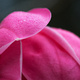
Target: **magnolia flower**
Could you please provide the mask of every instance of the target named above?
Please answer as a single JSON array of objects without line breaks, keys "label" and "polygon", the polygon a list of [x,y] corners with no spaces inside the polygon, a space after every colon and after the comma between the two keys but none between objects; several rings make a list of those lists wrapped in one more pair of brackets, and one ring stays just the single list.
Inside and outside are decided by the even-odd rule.
[{"label": "magnolia flower", "polygon": [[51,18],[51,14],[49,10],[45,8],[36,8],[38,9],[33,9],[27,12],[18,11],[10,14],[1,22],[0,27],[0,80],[80,80],[80,38],[74,34],[68,31],[60,29],[55,28],[51,28],[47,26]]}]

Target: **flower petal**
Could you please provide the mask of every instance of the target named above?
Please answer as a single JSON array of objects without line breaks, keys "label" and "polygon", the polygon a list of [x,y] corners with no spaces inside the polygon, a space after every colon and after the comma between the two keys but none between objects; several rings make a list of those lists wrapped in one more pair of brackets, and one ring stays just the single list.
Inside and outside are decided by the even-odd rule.
[{"label": "flower petal", "polygon": [[9,48],[5,50],[3,54],[0,55],[0,80],[21,80],[21,76],[20,67],[20,43],[21,42],[17,41],[15,42],[11,45],[10,46]]},{"label": "flower petal", "polygon": [[4,52],[15,40],[19,40],[22,39],[27,38],[37,33],[43,29],[48,23],[50,21],[51,15],[50,11],[48,9],[44,8],[39,8],[31,10],[28,12],[21,12],[23,11],[14,12],[10,14],[1,22],[0,27],[0,35],[1,33],[0,38],[0,54]]},{"label": "flower petal", "polygon": [[[46,27],[45,30],[43,32],[55,40],[57,42],[77,61],[77,63],[80,65],[80,59],[78,58],[77,53],[74,51],[74,48],[73,49],[70,43],[68,43],[68,41],[60,33],[56,32],[56,30],[52,29],[52,28]],[[77,49],[79,54],[79,46],[80,46],[80,41],[79,41],[79,38],[78,38],[75,40],[76,43],[78,41],[79,45],[77,45],[78,46],[78,49]],[[73,41],[73,40],[76,37],[73,35],[73,38],[72,39],[69,39],[70,41]],[[69,35],[66,35],[67,37],[72,37],[71,35],[69,36]],[[64,30],[63,32],[65,32]],[[51,35],[49,35],[50,33]],[[63,35],[65,35],[64,33]],[[55,36],[53,37],[53,36]],[[48,32],[48,33],[47,32]],[[66,33],[67,34],[67,33]],[[54,37],[55,37],[55,38]],[[73,45],[74,45],[74,44]]]},{"label": "flower petal", "polygon": [[37,33],[43,29],[48,23],[50,21],[51,15],[50,11],[48,9],[44,8],[37,8],[39,9],[34,9],[28,12],[24,12],[20,11],[14,12],[7,16],[1,23],[1,28],[6,28],[15,33],[18,37],[22,39],[22,38],[26,38],[31,36]]},{"label": "flower petal", "polygon": [[[77,65],[77,63],[69,54],[63,46],[58,43],[60,42],[55,41],[58,40],[58,39],[55,40],[55,35],[56,37],[57,35],[53,33],[51,34],[47,31],[47,33],[45,33],[45,28],[44,30],[34,36],[31,37],[24,40],[22,40],[23,50],[23,75],[29,80],[74,80],[72,79],[79,80],[80,78],[80,67],[78,63]],[[53,37],[50,37],[50,35],[54,35]]]},{"label": "flower petal", "polygon": [[[80,38],[73,33],[70,32],[66,30],[58,29],[54,28],[54,30],[55,30],[63,36],[71,46],[75,52],[78,58],[79,58],[79,62],[78,62],[80,65]],[[68,50],[68,49],[67,48],[67,50]]]},{"label": "flower petal", "polygon": [[9,30],[4,28],[1,28],[0,31],[0,54],[1,54],[13,43],[16,38],[17,38],[15,34]]}]

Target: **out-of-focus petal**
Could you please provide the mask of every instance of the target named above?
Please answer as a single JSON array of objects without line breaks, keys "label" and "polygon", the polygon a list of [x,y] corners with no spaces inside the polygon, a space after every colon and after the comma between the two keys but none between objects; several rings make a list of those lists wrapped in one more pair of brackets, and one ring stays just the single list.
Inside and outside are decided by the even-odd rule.
[{"label": "out-of-focus petal", "polygon": [[27,80],[24,76],[22,73],[22,80]]},{"label": "out-of-focus petal", "polygon": [[63,36],[68,42],[71,46],[75,52],[79,59],[80,61],[80,38],[73,33],[70,32],[66,30],[58,29],[55,28],[54,30],[55,30]]},{"label": "out-of-focus petal", "polygon": [[[73,38],[68,40],[73,41],[74,38],[76,38],[75,42],[78,41],[78,46],[77,44],[78,49],[77,47],[78,52],[75,52],[75,51],[71,44],[59,33],[54,29],[47,27],[42,31],[42,32],[46,34],[53,39],[65,49],[77,62],[80,66],[80,60],[78,56],[77,55],[79,52],[80,41],[79,37],[73,35]],[[70,36],[68,34],[67,38],[68,36],[71,37],[72,37],[70,33]],[[63,32],[65,32],[64,30]],[[47,32],[48,32],[48,33],[47,34]],[[67,34],[67,33],[66,32],[66,34]],[[64,35],[65,35],[65,34],[64,33]],[[74,44],[73,45],[74,47]],[[75,47],[76,47],[76,46],[75,45]]]},{"label": "out-of-focus petal", "polygon": [[[58,42],[54,39],[55,37],[53,36],[53,38],[49,36],[49,35],[53,35],[52,34],[49,34],[48,36],[48,32],[46,33],[44,32],[45,28],[44,30],[32,37],[28,38],[24,40],[22,40],[23,48],[23,75],[27,78],[25,79],[32,80],[79,80],[80,78],[80,67],[78,63],[77,65],[77,63],[66,50],[63,46],[58,43],[60,42]],[[57,36],[56,33],[55,36]]]},{"label": "out-of-focus petal", "polygon": [[3,54],[0,55],[0,80],[21,80],[21,76],[20,65],[20,52],[21,54],[20,50],[21,52],[20,47],[20,43],[21,42],[17,41],[15,42],[11,45],[8,47],[9,48],[5,50]]},{"label": "out-of-focus petal", "polygon": [[32,10],[28,12],[24,12],[20,11],[14,12],[8,15],[1,23],[1,28],[6,28],[15,33],[18,37],[22,39],[22,38],[26,38],[31,36],[39,32],[40,31],[47,25],[51,18],[51,14],[49,10],[45,8],[39,8],[35,9],[32,9]]}]

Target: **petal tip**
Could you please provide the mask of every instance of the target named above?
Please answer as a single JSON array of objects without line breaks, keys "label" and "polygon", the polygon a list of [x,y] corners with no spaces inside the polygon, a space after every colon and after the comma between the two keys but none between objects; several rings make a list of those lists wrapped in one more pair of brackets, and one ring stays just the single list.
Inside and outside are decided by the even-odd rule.
[{"label": "petal tip", "polygon": [[42,15],[47,18],[48,18],[49,22],[51,18],[51,13],[49,9],[47,8],[35,8],[27,12],[32,13],[34,13]]}]

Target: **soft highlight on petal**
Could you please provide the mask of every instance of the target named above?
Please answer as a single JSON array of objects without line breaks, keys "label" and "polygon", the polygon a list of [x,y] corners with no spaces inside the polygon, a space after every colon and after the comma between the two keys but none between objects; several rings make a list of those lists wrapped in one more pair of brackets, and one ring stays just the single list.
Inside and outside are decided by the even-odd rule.
[{"label": "soft highlight on petal", "polygon": [[[22,40],[23,52],[23,74],[26,79],[31,80],[79,80],[80,78],[80,67],[79,65],[69,53],[60,43],[59,45],[59,42],[55,41],[58,40],[59,41],[59,38],[57,38],[55,39],[55,36],[59,37],[59,36],[53,33],[51,33],[47,31],[45,33],[45,28],[44,30],[34,36],[31,37],[24,40]],[[55,35],[53,37],[49,36],[51,35]]]},{"label": "soft highlight on petal", "polygon": [[[56,31],[56,30],[48,27],[47,26],[43,32],[47,34],[47,35],[52,38],[62,46],[72,57],[76,60],[79,65],[80,65],[80,60],[78,56],[77,55],[77,54],[72,47],[71,44],[69,44],[67,40],[60,34],[57,32]],[[72,39],[69,40],[72,42]],[[77,41],[79,42],[79,38]],[[64,33],[63,35],[65,35]],[[49,33],[47,33],[47,32],[48,32]],[[53,35],[50,35],[51,34]],[[74,38],[73,37],[73,39],[74,39]],[[80,46],[80,43],[79,44]],[[78,46],[78,45],[77,44],[77,46]],[[78,50],[78,52],[79,52],[79,51]]]},{"label": "soft highlight on petal", "polygon": [[[51,18],[51,14],[49,10],[45,8],[39,8],[37,9],[32,9],[32,10],[28,12],[24,12],[20,11],[14,12],[7,16],[1,23],[1,28],[6,28],[15,33],[18,37],[22,39],[25,38],[29,37],[37,33],[43,29],[49,22]],[[39,11],[41,12],[38,12]]]},{"label": "soft highlight on petal", "polygon": [[73,33],[70,32],[70,31],[59,29],[54,28],[54,30],[55,30],[63,36],[71,46],[75,52],[77,56],[79,59],[80,62],[80,38]]},{"label": "soft highlight on petal", "polygon": [[51,14],[49,10],[46,8],[36,8],[38,9],[33,9],[28,12],[24,12],[20,11],[14,12],[10,14],[1,22],[0,27],[0,35],[1,33],[0,38],[0,54],[6,50],[10,45],[11,44],[16,40],[16,41],[27,38],[36,34],[42,30],[49,22],[51,18]]}]

